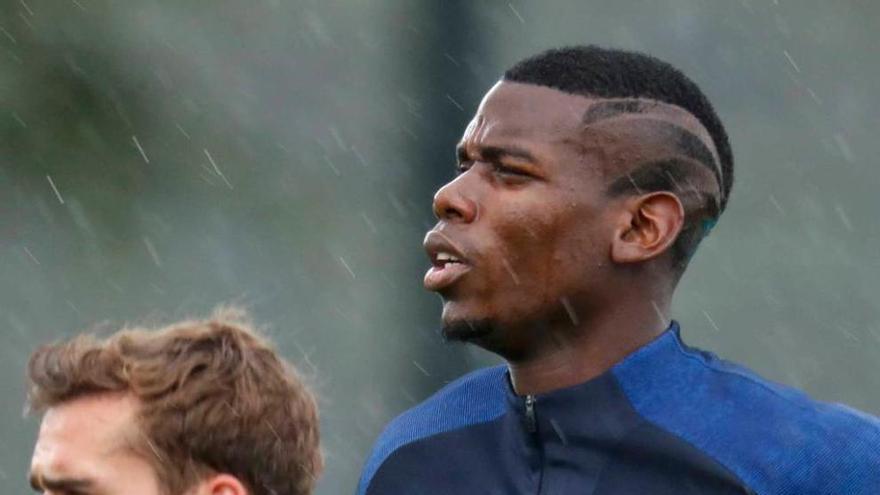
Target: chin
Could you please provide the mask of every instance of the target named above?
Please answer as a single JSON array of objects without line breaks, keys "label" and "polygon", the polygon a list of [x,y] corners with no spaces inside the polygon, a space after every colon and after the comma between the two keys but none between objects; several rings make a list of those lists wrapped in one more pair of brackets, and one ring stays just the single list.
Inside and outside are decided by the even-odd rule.
[{"label": "chin", "polygon": [[476,345],[509,361],[520,359],[531,352],[531,347],[535,334],[545,331],[546,320],[511,310],[502,318],[485,310],[483,306],[478,307],[464,305],[457,301],[444,301],[442,317],[442,337],[447,342],[461,342]]},{"label": "chin", "polygon": [[443,326],[442,331],[443,338],[447,341],[452,342],[470,342],[478,344],[482,340],[494,333],[495,325],[492,319],[472,312],[466,311],[457,304],[453,302],[445,302],[444,305],[442,319]]},{"label": "chin", "polygon": [[477,320],[461,319],[459,320],[444,321],[442,332],[444,339],[449,342],[468,342],[478,344],[494,333],[494,324],[489,320]]}]

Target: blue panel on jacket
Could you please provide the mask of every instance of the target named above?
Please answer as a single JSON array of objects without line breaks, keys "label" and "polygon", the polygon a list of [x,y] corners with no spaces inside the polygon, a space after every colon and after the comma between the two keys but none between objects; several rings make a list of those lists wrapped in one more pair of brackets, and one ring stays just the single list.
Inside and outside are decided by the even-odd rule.
[{"label": "blue panel on jacket", "polygon": [[395,419],[382,435],[365,467],[358,493],[362,495],[502,495],[525,492],[540,495],[649,493],[653,495],[760,495],[880,494],[880,420],[845,407],[817,402],[795,390],[763,380],[750,371],[683,345],[675,323],[663,334],[601,375],[579,384],[528,397],[518,396],[510,385],[504,366],[476,372],[447,386],[424,403]]},{"label": "blue panel on jacket", "polygon": [[471,373],[449,384],[418,406],[400,415],[389,424],[379,438],[364,468],[358,488],[358,495],[363,495],[377,470],[389,455],[399,448],[409,443],[448,431],[490,421],[502,415],[505,411],[504,390],[506,366],[498,366]]},{"label": "blue panel on jacket", "polygon": [[664,337],[641,349],[613,368],[613,372],[634,407],[644,418],[691,443],[731,470],[752,489],[761,494],[831,494],[864,495],[880,493],[880,420],[843,406],[818,402],[793,389],[764,380],[749,370],[683,345],[676,333],[675,338]]}]

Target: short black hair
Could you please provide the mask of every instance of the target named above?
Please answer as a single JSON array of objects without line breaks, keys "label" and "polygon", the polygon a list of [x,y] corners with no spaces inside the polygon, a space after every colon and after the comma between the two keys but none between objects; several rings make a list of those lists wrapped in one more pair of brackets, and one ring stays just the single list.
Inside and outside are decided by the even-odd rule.
[{"label": "short black hair", "polygon": [[[710,215],[714,220],[725,209],[733,181],[733,157],[727,134],[711,103],[695,83],[672,65],[647,54],[590,45],[551,49],[518,62],[504,73],[503,80],[549,87],[571,94],[603,98],[642,98],[655,100],[683,108],[697,118],[706,129],[714,143],[720,161],[721,173],[715,176],[719,178],[721,194],[715,211]],[[686,225],[676,244],[675,262],[683,268],[712,222],[701,221],[694,225]]]}]

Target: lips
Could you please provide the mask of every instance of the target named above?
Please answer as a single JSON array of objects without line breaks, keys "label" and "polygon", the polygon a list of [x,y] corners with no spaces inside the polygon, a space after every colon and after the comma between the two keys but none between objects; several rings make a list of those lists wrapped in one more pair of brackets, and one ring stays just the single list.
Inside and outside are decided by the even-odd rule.
[{"label": "lips", "polygon": [[439,291],[449,287],[470,271],[471,266],[461,251],[448,236],[437,231],[431,231],[425,236],[424,247],[429,256],[432,266],[427,272],[424,279],[424,286],[430,291]]}]

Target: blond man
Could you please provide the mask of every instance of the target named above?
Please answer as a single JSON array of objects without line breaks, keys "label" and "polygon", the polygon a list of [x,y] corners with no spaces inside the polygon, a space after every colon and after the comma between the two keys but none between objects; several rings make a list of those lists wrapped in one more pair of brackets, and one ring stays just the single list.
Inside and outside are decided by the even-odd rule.
[{"label": "blond man", "polygon": [[30,409],[44,414],[31,463],[30,478],[34,490],[47,494],[112,495],[309,495],[323,466],[319,446],[318,416],[314,398],[292,366],[279,357],[271,345],[241,319],[242,313],[225,309],[209,320],[181,322],[161,329],[124,329],[102,340],[86,335],[39,348],[31,357],[28,368]]}]

